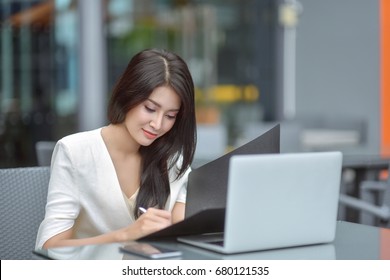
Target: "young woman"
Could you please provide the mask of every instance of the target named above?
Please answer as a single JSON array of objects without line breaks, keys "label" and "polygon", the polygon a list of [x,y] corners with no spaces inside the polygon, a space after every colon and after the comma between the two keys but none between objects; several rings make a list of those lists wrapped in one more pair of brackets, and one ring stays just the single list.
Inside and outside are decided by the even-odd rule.
[{"label": "young woman", "polygon": [[196,144],[196,133],[193,80],[185,62],[176,54],[163,50],[151,49],[140,52],[133,57],[113,91],[108,110],[109,125],[95,130],[73,134],[58,141],[52,156],[51,173],[45,217],[39,229],[35,248],[47,248],[61,246],[70,246],[134,240],[168,226],[183,219],[186,196],[186,183]]}]

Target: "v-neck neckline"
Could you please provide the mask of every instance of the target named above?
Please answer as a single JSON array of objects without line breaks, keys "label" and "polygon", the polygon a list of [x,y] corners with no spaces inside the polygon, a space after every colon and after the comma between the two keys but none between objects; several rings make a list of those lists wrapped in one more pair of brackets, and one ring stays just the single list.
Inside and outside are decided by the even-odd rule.
[{"label": "v-neck neckline", "polygon": [[113,171],[113,174],[115,174],[116,183],[117,187],[122,195],[123,196],[128,200],[133,198],[134,196],[138,194],[139,189],[139,185],[138,187],[133,194],[129,197],[125,194],[120,183],[116,169],[112,158],[105,141],[103,137],[102,132],[104,127],[103,127],[99,129],[99,134],[101,142],[101,143],[104,147],[105,152],[110,162],[110,167]]}]

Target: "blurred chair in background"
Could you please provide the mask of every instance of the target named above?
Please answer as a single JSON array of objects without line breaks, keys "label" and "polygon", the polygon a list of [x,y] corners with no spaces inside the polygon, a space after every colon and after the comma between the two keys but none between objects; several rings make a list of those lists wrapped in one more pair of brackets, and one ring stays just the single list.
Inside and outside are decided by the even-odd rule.
[{"label": "blurred chair in background", "polygon": [[53,141],[38,141],[35,146],[36,154],[37,156],[38,166],[50,166],[51,161],[51,157],[56,143]]},{"label": "blurred chair in background", "polygon": [[0,169],[0,204],[1,218],[0,223],[1,227],[0,238],[0,259],[17,259],[26,260],[34,258],[33,251],[35,244],[36,236],[38,228],[44,217],[50,171],[49,167],[25,167],[23,168],[18,168]]},{"label": "blurred chair in background", "polygon": [[390,166],[389,164],[388,172],[388,176],[386,181],[374,180],[370,180],[362,181],[359,187],[360,194],[359,198],[354,197],[341,193],[340,196],[339,201],[342,206],[349,207],[358,210],[360,213],[360,223],[365,224],[384,227],[390,227]]}]

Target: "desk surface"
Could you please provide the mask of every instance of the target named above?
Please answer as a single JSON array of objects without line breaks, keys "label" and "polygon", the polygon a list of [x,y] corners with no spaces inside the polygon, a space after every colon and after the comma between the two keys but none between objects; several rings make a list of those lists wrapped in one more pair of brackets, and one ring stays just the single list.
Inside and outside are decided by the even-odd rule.
[{"label": "desk surface", "polygon": [[[321,260],[345,259],[352,260],[390,259],[390,229],[387,229],[340,221],[337,225],[336,237],[333,243],[326,244],[262,251],[241,254],[225,255],[216,253],[172,241],[156,242],[150,242],[183,251],[183,255],[179,259],[196,260],[211,260],[228,259],[235,260],[278,259],[287,260],[291,259],[304,260],[312,259]],[[35,252],[37,255],[46,257],[52,259],[69,259],[86,260],[99,259],[104,260],[139,259],[143,258],[130,254],[122,253],[119,249],[122,244],[116,243],[84,246],[78,247],[66,247],[47,250],[42,250]]]}]

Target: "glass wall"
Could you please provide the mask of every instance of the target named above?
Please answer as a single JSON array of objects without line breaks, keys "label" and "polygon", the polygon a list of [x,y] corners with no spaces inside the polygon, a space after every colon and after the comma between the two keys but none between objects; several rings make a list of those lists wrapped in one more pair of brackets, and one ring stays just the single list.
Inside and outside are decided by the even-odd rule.
[{"label": "glass wall", "polygon": [[109,22],[107,22],[107,35],[110,85],[115,80],[133,54],[144,48],[153,47],[167,48],[180,54],[188,63],[196,85],[197,119],[199,125],[222,125],[226,130],[226,144],[233,147],[238,143],[241,132],[238,123],[250,121],[270,120],[274,118],[273,106],[267,106],[274,102],[275,81],[276,7],[275,1],[260,0],[235,1],[143,1],[109,0],[107,6]]},{"label": "glass wall", "polygon": [[[107,51],[107,62],[107,101],[112,87],[132,56],[141,49],[154,47],[170,49],[181,55],[188,63],[195,82],[198,126],[198,132],[206,136],[208,130],[217,133],[219,154],[242,142],[242,128],[239,124],[275,119],[276,47],[276,0],[228,0],[224,1],[178,0],[109,0],[103,1],[95,0],[96,4],[103,6],[104,14],[102,18],[105,37],[103,43]],[[0,4],[1,26],[0,63],[0,167],[29,166],[37,164],[35,145],[38,141],[55,141],[64,135],[79,131],[78,118],[80,98],[80,63],[79,54],[80,25],[79,0],[19,1],[3,0]],[[209,146],[202,154],[211,157],[216,150]],[[200,134],[199,153],[203,148]]]}]

